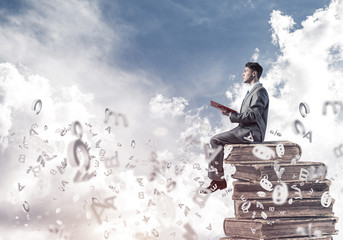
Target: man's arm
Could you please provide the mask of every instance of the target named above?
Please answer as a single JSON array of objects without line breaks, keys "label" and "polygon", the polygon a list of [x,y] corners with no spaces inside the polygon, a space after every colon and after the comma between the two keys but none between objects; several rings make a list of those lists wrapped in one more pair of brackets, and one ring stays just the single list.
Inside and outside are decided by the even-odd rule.
[{"label": "man's arm", "polygon": [[268,95],[265,89],[261,88],[257,93],[252,96],[252,101],[248,111],[240,113],[237,113],[231,112],[227,115],[230,117],[231,122],[242,123],[247,123],[256,122],[256,120],[260,118],[263,112],[268,104],[269,100]]},{"label": "man's arm", "polygon": [[224,108],[219,108],[223,115],[230,116],[230,113],[233,111],[230,111]]}]

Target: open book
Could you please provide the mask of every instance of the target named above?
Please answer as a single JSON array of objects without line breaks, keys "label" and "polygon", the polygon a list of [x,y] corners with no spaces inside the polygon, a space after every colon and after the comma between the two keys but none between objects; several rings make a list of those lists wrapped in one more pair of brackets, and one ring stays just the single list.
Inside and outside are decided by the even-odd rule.
[{"label": "open book", "polygon": [[237,112],[237,111],[223,105],[211,100],[210,102],[211,106],[212,106],[219,109],[226,109],[227,111],[236,112]]}]

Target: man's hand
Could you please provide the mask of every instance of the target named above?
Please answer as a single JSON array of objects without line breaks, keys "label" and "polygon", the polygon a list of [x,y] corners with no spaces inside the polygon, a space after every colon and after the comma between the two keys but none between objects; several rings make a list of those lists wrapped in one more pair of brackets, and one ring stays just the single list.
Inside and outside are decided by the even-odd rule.
[{"label": "man's hand", "polygon": [[229,116],[230,111],[224,108],[220,108],[220,112],[221,111],[223,115]]}]

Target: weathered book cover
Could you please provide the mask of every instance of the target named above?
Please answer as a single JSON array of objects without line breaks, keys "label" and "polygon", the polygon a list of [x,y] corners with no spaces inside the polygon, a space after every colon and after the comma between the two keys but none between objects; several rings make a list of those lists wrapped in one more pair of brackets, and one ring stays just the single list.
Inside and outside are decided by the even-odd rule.
[{"label": "weathered book cover", "polygon": [[[323,236],[319,237],[304,237],[286,238],[266,238],[263,240],[331,240],[333,239],[332,236]],[[247,238],[238,238],[226,237],[222,237],[224,238],[220,238],[220,240],[247,240]],[[262,240],[259,238],[251,238],[253,239],[248,238],[251,240]]]},{"label": "weathered book cover", "polygon": [[255,144],[235,144],[227,145],[225,148],[226,153],[229,154],[225,159],[225,163],[230,164],[242,163],[244,162],[248,163],[268,161],[278,160],[276,161],[280,162],[284,162],[289,163],[294,162],[299,160],[301,156],[301,148],[298,144],[287,141],[272,141]]},{"label": "weathered book cover", "polygon": [[235,215],[237,218],[256,219],[282,218],[299,217],[330,217],[334,216],[332,208],[334,203],[334,199],[330,204],[323,206],[321,203],[321,199],[294,199],[296,200],[289,201],[281,205],[277,205],[271,200],[248,200],[244,201],[240,200],[235,200],[234,203],[235,211]]},{"label": "weathered book cover", "polygon": [[[305,182],[300,180],[290,181],[284,181],[288,188],[288,198],[298,199],[299,198],[304,199],[308,199],[321,198],[324,192],[329,191],[330,185],[331,185],[331,181],[327,179],[323,179],[325,180],[320,180],[312,182]],[[237,200],[243,198],[243,197],[250,200],[255,199],[259,200],[260,199],[273,199],[273,191],[268,191],[263,187],[259,181],[250,182],[242,181],[233,181],[233,192],[232,199]],[[275,181],[271,181],[272,187],[274,187],[279,183]]]},{"label": "weathered book cover", "polygon": [[295,164],[284,163],[280,163],[274,162],[275,163],[255,164],[235,164],[236,171],[232,176],[233,178],[248,181],[259,181],[263,179],[267,179],[269,181],[280,181],[278,180],[287,181],[297,180],[306,181],[311,181],[320,180],[324,180],[327,172],[327,168],[324,163],[316,162],[298,162]]},{"label": "weathered book cover", "polygon": [[263,219],[249,219],[227,218],[224,221],[223,228],[224,226],[224,232],[226,236],[239,238],[246,239],[269,239],[276,238],[305,237],[329,235],[337,234],[337,231],[335,229],[335,225],[338,219],[334,217],[330,217],[328,218],[289,218]]}]

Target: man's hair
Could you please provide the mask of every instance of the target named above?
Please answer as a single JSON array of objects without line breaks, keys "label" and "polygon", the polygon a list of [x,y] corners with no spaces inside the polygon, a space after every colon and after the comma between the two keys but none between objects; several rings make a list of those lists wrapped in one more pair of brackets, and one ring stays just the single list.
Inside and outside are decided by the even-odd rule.
[{"label": "man's hair", "polygon": [[257,77],[259,80],[262,74],[263,70],[262,66],[258,65],[260,64],[256,62],[250,62],[246,63],[245,67],[247,67],[251,69],[253,71],[257,71]]}]

